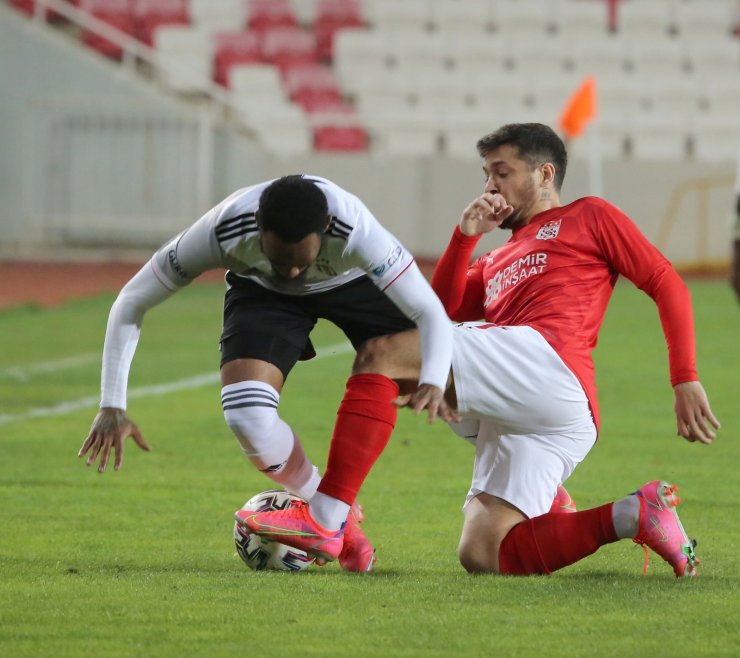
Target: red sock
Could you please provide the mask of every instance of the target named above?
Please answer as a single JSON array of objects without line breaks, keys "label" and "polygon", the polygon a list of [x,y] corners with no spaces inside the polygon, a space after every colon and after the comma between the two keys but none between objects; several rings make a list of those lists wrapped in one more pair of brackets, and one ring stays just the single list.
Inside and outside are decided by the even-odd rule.
[{"label": "red sock", "polygon": [[372,467],[388,443],[396,421],[397,409],[391,402],[399,395],[398,384],[384,376],[376,374],[360,374],[351,376],[348,380],[345,395],[340,405],[330,447],[326,471],[318,488],[320,492],[343,501],[350,505],[354,502],[359,490]]},{"label": "red sock", "polygon": [[568,514],[550,513],[527,520],[515,526],[506,536],[500,545],[499,554],[499,570],[501,574],[518,575],[547,574],[576,562],[593,553],[601,546],[618,540],[614,530],[612,515],[612,502],[597,508]]}]

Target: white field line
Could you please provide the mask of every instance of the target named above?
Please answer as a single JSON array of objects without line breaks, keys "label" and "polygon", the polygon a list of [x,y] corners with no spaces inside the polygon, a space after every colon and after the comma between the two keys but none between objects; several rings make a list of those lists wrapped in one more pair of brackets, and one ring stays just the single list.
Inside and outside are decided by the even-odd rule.
[{"label": "white field line", "polygon": [[25,382],[35,375],[75,368],[81,366],[90,364],[96,362],[100,362],[101,358],[100,352],[75,355],[55,360],[42,362],[23,366],[13,366],[0,370],[0,378],[10,378],[18,381]]},{"label": "white field line", "polygon": [[[100,396],[89,396],[82,398],[63,402],[47,407],[38,407],[19,414],[0,414],[0,425],[37,418],[60,416],[99,405]],[[155,385],[133,388],[128,391],[128,399],[132,399],[161,396],[174,392],[196,388],[216,383],[220,378],[218,372],[210,372],[191,377]],[[317,349],[317,358],[326,358],[348,353],[354,350],[350,343],[345,342]]]}]

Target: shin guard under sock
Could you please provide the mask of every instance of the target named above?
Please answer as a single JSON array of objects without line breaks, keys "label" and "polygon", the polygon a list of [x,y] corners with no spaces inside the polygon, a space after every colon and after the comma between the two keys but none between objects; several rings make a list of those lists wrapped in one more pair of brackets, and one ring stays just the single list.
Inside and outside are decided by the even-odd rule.
[{"label": "shin guard under sock", "polygon": [[516,575],[547,574],[576,562],[593,553],[601,546],[618,540],[612,520],[612,502],[601,507],[569,514],[556,514],[550,513],[524,521],[513,527],[501,543],[499,551],[499,572],[503,574]]},{"label": "shin guard under sock", "polygon": [[397,409],[392,403],[399,393],[397,384],[385,376],[374,374],[360,374],[349,377],[344,397],[340,405],[330,447],[326,471],[318,488],[321,493],[343,501],[349,505],[353,503],[366,477],[389,441],[397,416]]}]

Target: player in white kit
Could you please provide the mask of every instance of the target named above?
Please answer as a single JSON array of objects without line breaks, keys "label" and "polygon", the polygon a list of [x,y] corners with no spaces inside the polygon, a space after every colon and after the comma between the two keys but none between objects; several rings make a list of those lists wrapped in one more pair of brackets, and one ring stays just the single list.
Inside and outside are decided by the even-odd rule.
[{"label": "player in white kit", "polygon": [[276,483],[310,502],[318,523],[339,536],[339,562],[345,570],[371,571],[375,561],[374,549],[360,528],[355,499],[361,484],[389,440],[398,413],[392,403],[400,391],[395,383],[366,371],[350,376],[337,418],[324,478],[306,456],[297,437],[277,412],[283,383],[297,360],[314,356],[310,333],[319,318],[326,318],[342,329],[356,349],[373,337],[419,329],[423,364],[413,403],[418,412],[426,408],[430,417],[454,418],[442,396],[451,361],[451,326],[442,306],[405,247],[381,225],[360,199],[323,177],[293,175],[238,190],[157,251],[121,291],[110,312],[103,354],[101,408],[78,454],[103,472],[113,451],[115,469],[122,467],[124,439],[130,435],[141,449],[149,449],[137,426],[126,414],[128,376],[145,313],[208,270],[227,267],[221,354],[222,404],[225,418],[249,460]]}]

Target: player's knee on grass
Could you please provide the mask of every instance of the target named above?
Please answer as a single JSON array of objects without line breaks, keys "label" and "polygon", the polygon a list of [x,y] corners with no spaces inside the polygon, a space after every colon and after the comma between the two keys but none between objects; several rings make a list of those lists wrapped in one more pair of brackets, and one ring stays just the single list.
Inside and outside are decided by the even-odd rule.
[{"label": "player's knee on grass", "polygon": [[486,541],[482,538],[472,538],[463,536],[460,541],[458,548],[458,558],[461,564],[466,571],[473,574],[478,573],[498,573],[498,546],[494,546],[492,542]]}]

